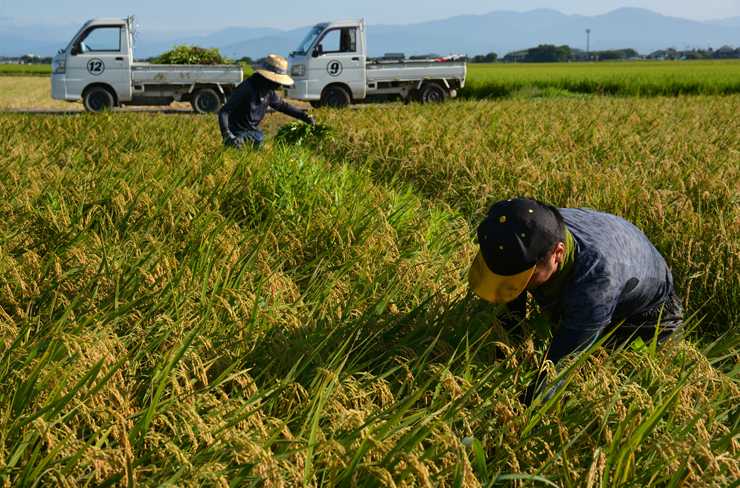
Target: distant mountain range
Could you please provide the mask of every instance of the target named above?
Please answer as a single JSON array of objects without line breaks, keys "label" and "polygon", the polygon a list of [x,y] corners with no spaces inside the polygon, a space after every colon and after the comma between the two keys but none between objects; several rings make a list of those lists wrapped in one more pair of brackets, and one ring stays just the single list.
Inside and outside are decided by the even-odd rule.
[{"label": "distant mountain range", "polygon": [[[432,53],[473,55],[494,52],[500,55],[542,44],[568,45],[574,48],[586,49],[586,28],[591,29],[589,46],[591,50],[633,48],[644,55],[670,46],[680,50],[687,48],[718,48],[724,45],[740,46],[740,16],[701,22],[666,16],[642,8],[621,8],[606,14],[596,16],[566,15],[551,9],[539,9],[527,12],[497,11],[482,15],[461,15],[441,20],[405,25],[368,25],[368,56],[379,56],[387,52],[403,52],[407,55]],[[218,47],[223,55],[237,59],[243,56],[257,58],[273,53],[285,56],[296,47],[310,26],[286,31],[274,28],[233,27],[214,32],[159,32],[142,25],[135,41],[135,57],[139,59],[155,56],[177,44],[185,43],[207,47]],[[52,55],[65,46],[86,19],[81,19],[80,25],[69,25],[52,28],[36,26],[17,27],[0,25],[0,55],[15,56],[32,53],[41,56]]]}]

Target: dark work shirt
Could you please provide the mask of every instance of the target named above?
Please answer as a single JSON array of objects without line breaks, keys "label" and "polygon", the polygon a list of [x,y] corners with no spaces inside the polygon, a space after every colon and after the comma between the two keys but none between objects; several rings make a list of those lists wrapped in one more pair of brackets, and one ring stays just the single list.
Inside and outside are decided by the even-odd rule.
[{"label": "dark work shirt", "polygon": [[[564,319],[554,334],[546,358],[557,364],[563,358],[577,351],[583,351],[596,341],[611,325],[660,306],[674,294],[672,274],[661,255],[648,239],[636,226],[614,215],[586,209],[559,209],[574,241],[574,262],[560,289],[551,295],[545,295],[541,287],[529,291],[541,307]],[[544,373],[530,384],[523,399],[528,406],[537,391],[545,385]],[[526,292],[509,307],[515,309],[521,317]],[[566,379],[562,379],[558,385],[546,392],[545,398],[549,398]]]},{"label": "dark work shirt", "polygon": [[230,127],[247,131],[256,131],[266,112],[268,106],[276,110],[298,119],[308,122],[308,115],[299,109],[281,99],[274,90],[260,86],[257,76],[253,75],[239,84],[220,110],[218,115],[221,132],[225,133]]},{"label": "dark work shirt", "polygon": [[572,352],[584,349],[594,342],[609,325],[658,307],[672,296],[674,291],[672,274],[661,255],[648,239],[636,226],[614,215],[586,209],[559,209],[567,227],[574,239],[574,264],[558,292],[550,296],[545,295],[540,288],[529,291],[542,308],[564,318],[553,337],[548,358],[555,363]]},{"label": "dark work shirt", "polygon": [[633,224],[614,215],[586,209],[559,209],[574,240],[574,263],[559,292],[552,296],[546,296],[539,288],[529,291],[540,306],[563,315],[562,327],[593,332],[603,329],[614,320],[621,320],[659,306],[673,294],[673,281],[671,272],[661,255],[644,234]]}]

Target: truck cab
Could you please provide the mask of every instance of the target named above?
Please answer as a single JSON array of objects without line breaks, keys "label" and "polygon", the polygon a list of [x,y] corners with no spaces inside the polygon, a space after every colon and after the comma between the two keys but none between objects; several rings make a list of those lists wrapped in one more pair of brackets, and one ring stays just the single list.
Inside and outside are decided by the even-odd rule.
[{"label": "truck cab", "polygon": [[197,113],[214,113],[244,78],[241,65],[170,65],[133,62],[132,45],[134,26],[133,17],[123,18],[98,18],[86,22],[65,48],[59,51],[52,61],[51,98],[73,102],[81,99],[86,109],[93,113],[123,105],[168,105],[175,101],[188,101]]},{"label": "truck cab", "polygon": [[353,99],[364,99],[366,94],[365,69],[366,50],[365,43],[365,27],[363,21],[341,21],[317,24],[309,31],[296,50],[289,55],[289,71],[296,84],[289,88],[289,97],[316,102],[320,100],[325,89],[338,88],[331,91],[328,98],[332,105],[351,102],[345,98],[348,94]]},{"label": "truck cab", "polygon": [[351,103],[372,102],[399,98],[405,101],[417,100],[422,102],[443,101],[456,95],[458,89],[465,85],[466,67],[463,54],[431,60],[408,60],[402,59],[392,62],[375,61],[367,62],[366,26],[363,19],[319,23],[312,27],[295,51],[288,55],[289,72],[294,81],[293,85],[286,88],[285,93],[287,97],[310,102],[312,106],[345,106]]},{"label": "truck cab", "polygon": [[132,51],[131,30],[128,24],[132,19],[110,18],[98,18],[86,22],[66,47],[57,54],[52,61],[51,98],[65,100],[78,100],[82,98],[84,90],[96,87],[111,87],[119,103],[130,101],[132,97],[131,72]]}]

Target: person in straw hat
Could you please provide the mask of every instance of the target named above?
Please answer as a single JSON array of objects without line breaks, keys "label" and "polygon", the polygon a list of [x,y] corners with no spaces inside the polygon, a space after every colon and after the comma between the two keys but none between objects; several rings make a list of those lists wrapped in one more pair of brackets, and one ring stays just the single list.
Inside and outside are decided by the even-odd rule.
[{"label": "person in straw hat", "polygon": [[[669,337],[680,338],[683,321],[683,307],[674,290],[672,274],[662,256],[643,233],[634,225],[614,215],[587,209],[551,207],[535,199],[517,198],[495,203],[477,229],[480,248],[469,271],[469,286],[481,298],[494,303],[507,304],[510,313],[521,318],[525,317],[527,293],[531,294],[542,310],[551,313],[550,320],[559,325],[554,333],[545,358],[556,364],[565,357],[583,351],[600,339],[611,333],[604,345],[610,347],[629,343],[638,338],[647,343],[655,339],[658,345],[665,343]],[[549,398],[557,387],[546,390],[544,378],[536,378],[523,396],[522,401],[529,406],[535,394],[545,392],[545,398]]]},{"label": "person in straw hat", "polygon": [[264,139],[265,135],[258,127],[264,116],[268,106],[276,110],[315,126],[314,118],[294,106],[282,100],[275,91],[282,85],[291,85],[295,82],[287,73],[287,60],[271,53],[260,65],[253,65],[254,74],[240,84],[234,91],[220,110],[218,116],[220,128],[225,146],[238,147],[246,146],[252,149],[259,149]]}]

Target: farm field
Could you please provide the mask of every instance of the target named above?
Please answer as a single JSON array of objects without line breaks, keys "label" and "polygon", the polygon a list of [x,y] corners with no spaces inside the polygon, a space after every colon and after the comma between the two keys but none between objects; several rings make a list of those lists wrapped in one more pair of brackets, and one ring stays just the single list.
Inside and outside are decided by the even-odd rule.
[{"label": "farm field", "polygon": [[703,61],[644,61],[622,62],[576,63],[483,64],[468,64],[468,74],[465,87],[460,91],[459,96],[473,99],[496,98],[511,96],[548,96],[579,95],[658,96],[729,94],[740,93],[740,60],[707,60]]},{"label": "farm field", "polygon": [[0,76],[0,110],[17,109],[45,108],[50,109],[61,109],[82,108],[82,103],[75,104],[59,100],[53,100],[50,95],[51,85],[49,77],[31,76]]},{"label": "farm field", "polygon": [[[583,63],[469,64],[466,85],[457,95],[462,99],[515,98],[587,97],[594,95],[633,96],[723,95],[740,93],[740,60],[712,60],[708,61],[654,61]],[[0,75],[11,74],[15,76],[0,76],[0,85],[28,85],[28,95],[39,108],[55,108],[58,101],[51,100],[48,87],[40,89],[43,85],[39,78],[50,76],[50,68],[45,71],[39,66],[0,65]],[[0,94],[0,109],[15,108],[31,108],[20,105],[23,101],[15,101],[5,94]],[[245,66],[244,71],[245,78],[254,74],[250,67]],[[22,80],[11,81],[18,75]]]},{"label": "farm field", "polygon": [[47,77],[51,75],[51,64],[33,65],[1,64],[0,67],[0,75],[5,75],[40,76],[45,76]]},{"label": "farm field", "polygon": [[[49,77],[31,76],[22,76],[0,76],[0,110],[23,109],[49,109],[80,110],[84,109],[82,102],[70,102],[52,99],[50,94],[51,86]],[[186,102],[173,102],[168,108],[190,108],[190,104]]]},{"label": "farm field", "polygon": [[[0,113],[0,480],[6,486],[158,486],[168,483],[179,486],[729,486],[740,478],[739,371],[740,266],[740,95],[573,98],[559,95],[350,110],[312,112],[332,133],[283,146],[274,136],[289,119],[280,113],[266,116],[267,151],[253,154],[221,148],[215,116],[126,113],[53,117]],[[665,256],[688,313],[688,338],[659,350],[636,347],[610,354],[595,348],[565,370],[571,382],[550,401],[524,409],[517,399],[540,366],[549,326],[535,308],[516,330],[505,330],[498,321],[499,308],[480,301],[467,290],[467,269],[476,251],[473,231],[491,203],[509,196],[531,196],[555,205],[588,207],[621,215],[639,226]]]},{"label": "farm field", "polygon": [[[51,109],[80,110],[84,108],[81,101],[73,102],[52,99],[50,93],[51,87],[49,73],[44,76],[34,76],[27,73],[2,76],[2,72],[0,69],[0,110],[37,109]],[[155,110],[187,108],[191,107],[189,102],[174,102],[168,106],[149,107]],[[297,102],[297,106],[309,106],[308,103]],[[254,73],[250,70],[245,70],[245,77]],[[25,66],[25,68],[34,68],[34,66]],[[147,107],[135,107],[139,109]],[[125,109],[134,107],[123,107]]]}]

